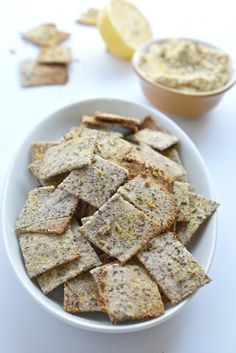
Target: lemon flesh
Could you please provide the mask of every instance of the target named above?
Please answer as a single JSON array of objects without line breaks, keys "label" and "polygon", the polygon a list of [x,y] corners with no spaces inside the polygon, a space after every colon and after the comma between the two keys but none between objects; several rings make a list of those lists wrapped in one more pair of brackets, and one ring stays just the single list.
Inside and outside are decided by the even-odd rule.
[{"label": "lemon flesh", "polygon": [[141,12],[132,4],[123,0],[111,0],[106,4],[99,17],[98,22],[98,27],[109,51],[115,55],[123,58],[130,59],[137,48],[152,37],[152,34],[150,26],[147,20]]}]

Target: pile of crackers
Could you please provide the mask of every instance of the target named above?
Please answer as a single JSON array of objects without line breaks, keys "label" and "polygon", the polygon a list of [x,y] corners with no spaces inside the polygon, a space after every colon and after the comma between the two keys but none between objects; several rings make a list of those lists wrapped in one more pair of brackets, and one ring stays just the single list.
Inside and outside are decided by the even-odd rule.
[{"label": "pile of crackers", "polygon": [[69,34],[58,30],[54,24],[43,24],[22,35],[24,39],[40,47],[40,52],[38,58],[35,60],[28,59],[21,62],[20,67],[20,75],[21,85],[25,87],[47,85],[64,84],[68,81],[68,67],[67,65],[71,63],[72,59],[71,51],[69,47],[59,46],[59,44],[69,38]]},{"label": "pile of crackers", "polygon": [[188,245],[201,225],[218,207],[217,203],[194,192],[188,181],[187,173],[183,165],[178,151],[179,139],[164,129],[151,117],[147,117],[142,120],[99,112],[95,112],[94,116],[84,116],[80,125],[71,129],[60,140],[36,142],[32,145],[33,160],[28,169],[41,185],[30,192],[24,207],[17,220],[16,230],[26,270],[30,279],[36,279],[43,292],[47,294],[60,286],[64,285],[64,311],[75,313],[99,311],[109,315],[111,322],[116,323],[157,317],[164,314],[166,305],[176,305],[211,280],[188,250]]}]

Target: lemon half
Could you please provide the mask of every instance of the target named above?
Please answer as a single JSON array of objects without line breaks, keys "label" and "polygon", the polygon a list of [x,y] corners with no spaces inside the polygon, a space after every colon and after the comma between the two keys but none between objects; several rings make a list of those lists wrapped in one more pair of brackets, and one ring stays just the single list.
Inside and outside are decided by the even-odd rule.
[{"label": "lemon half", "polygon": [[109,51],[115,55],[123,58],[130,59],[138,47],[148,40],[152,38],[152,32],[149,23],[143,14],[130,2],[123,0],[110,0],[105,6],[101,12],[98,21],[98,27]]}]

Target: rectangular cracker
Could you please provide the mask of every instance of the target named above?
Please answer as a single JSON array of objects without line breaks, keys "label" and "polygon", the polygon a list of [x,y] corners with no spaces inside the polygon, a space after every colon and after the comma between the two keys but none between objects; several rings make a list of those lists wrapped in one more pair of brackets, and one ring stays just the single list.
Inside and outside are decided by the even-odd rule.
[{"label": "rectangular cracker", "polygon": [[169,298],[172,304],[177,304],[187,297],[195,292],[200,287],[210,282],[210,279],[194,258],[188,251],[175,237],[173,233],[167,232],[150,241],[146,249],[138,254],[138,258],[160,287],[168,298]]},{"label": "rectangular cracker", "polygon": [[22,34],[22,37],[26,40],[36,45],[45,47],[46,46],[52,46],[57,44],[65,40],[69,37],[69,34],[61,31],[58,31],[55,25],[56,24],[46,23],[47,24],[42,24],[31,30]]},{"label": "rectangular cracker", "polygon": [[41,166],[40,171],[42,179],[47,179],[54,176],[64,173],[69,172],[74,169],[77,169],[87,165],[91,164],[94,159],[93,153],[95,148],[96,137],[88,139],[82,138],[78,138],[67,141],[61,143],[57,146],[53,147],[46,151],[43,162]]},{"label": "rectangular cracker", "polygon": [[139,119],[135,118],[122,116],[114,114],[106,113],[104,113],[96,111],[94,115],[94,117],[97,121],[112,124],[118,125],[122,127],[126,127],[130,128],[134,127],[138,128],[139,127],[141,122]]},{"label": "rectangular cracker", "polygon": [[122,262],[126,262],[142,248],[154,236],[160,232],[160,226],[147,217],[145,214],[126,201],[120,196],[120,195],[115,194],[92,216],[86,221],[80,229],[81,233],[91,241],[96,246],[109,255],[116,258]]},{"label": "rectangular cracker", "polygon": [[101,308],[99,304],[98,297],[98,289],[96,284],[92,276],[89,272],[84,272],[86,273],[82,273],[75,278],[69,281],[64,284],[64,310],[71,313],[84,312],[88,312],[101,311]]},{"label": "rectangular cracker", "polygon": [[212,200],[206,198],[201,195],[191,192],[189,192],[189,221],[186,223],[177,223],[176,228],[176,232],[179,239],[185,246],[190,242],[192,238],[195,233],[204,222],[215,212],[219,205],[218,203]]},{"label": "rectangular cracker", "polygon": [[175,181],[173,185],[173,189],[174,195],[176,199],[177,204],[179,208],[179,211],[177,219],[178,222],[185,222],[189,221],[190,214],[189,209],[189,185],[188,183],[184,183],[179,181]]},{"label": "rectangular cracker", "polygon": [[92,247],[88,241],[80,234],[79,229],[78,223],[74,221],[71,226],[71,229],[74,235],[75,242],[80,253],[79,258],[51,269],[37,277],[37,280],[43,292],[46,294],[70,279],[75,277],[81,273],[90,269],[97,266],[101,265],[101,261]]},{"label": "rectangular cracker", "polygon": [[56,64],[48,65],[40,64],[34,60],[28,59],[20,62],[20,80],[22,87],[40,86],[45,85],[59,85],[64,84],[68,81],[68,76],[67,67],[63,65]]},{"label": "rectangular cracker", "polygon": [[79,257],[79,248],[75,242],[74,235],[69,227],[64,234],[60,236],[47,235],[35,233],[31,234],[27,234],[21,235],[19,239],[21,251],[22,253],[26,269],[27,272],[30,278],[34,277],[54,267],[65,263]]},{"label": "rectangular cracker", "polygon": [[26,233],[60,234],[64,233],[64,232],[68,226],[78,204],[78,198],[60,189],[55,189],[52,185],[47,187],[39,187],[29,192],[27,201],[23,209],[18,218],[16,225],[16,232],[18,235]]},{"label": "rectangular cracker", "polygon": [[92,274],[98,287],[99,295],[103,310],[107,312],[113,324],[116,323],[129,320],[129,321],[157,317],[164,313],[164,308],[158,288],[157,284],[152,280],[141,266],[135,265],[127,265],[122,266],[118,264],[108,264],[94,269],[90,271]]},{"label": "rectangular cracker", "polygon": [[175,144],[179,142],[179,139],[175,136],[171,134],[165,132],[154,130],[147,128],[140,130],[134,134],[128,136],[127,138],[131,141],[139,143],[143,143],[148,145],[160,151],[162,151]]},{"label": "rectangular cracker", "polygon": [[[172,147],[169,148],[163,151],[162,150],[163,155],[170,159],[176,163],[184,168],[181,160],[180,155],[177,149],[178,148]],[[176,180],[184,182],[188,182],[187,172],[185,175],[179,176]]]},{"label": "rectangular cracker", "polygon": [[71,49],[69,47],[55,46],[51,46],[49,47],[41,47],[39,55],[37,61],[41,64],[67,64],[71,63],[72,59]]},{"label": "rectangular cracker", "polygon": [[169,176],[173,178],[175,180],[182,176],[186,174],[186,172],[183,167],[174,162],[156,151],[153,150],[150,146],[141,144],[139,147],[133,147],[133,149],[123,158],[129,162],[133,162],[143,164],[147,167],[151,167],[158,170],[161,170]]},{"label": "rectangular cracker", "polygon": [[137,208],[142,211],[150,218],[158,224],[162,232],[169,228],[174,224],[178,214],[178,210],[174,195],[166,190],[162,185],[154,181],[153,178],[144,176],[138,176],[119,188],[117,192],[125,199],[132,204]]},{"label": "rectangular cracker", "polygon": [[124,181],[128,174],[126,170],[118,165],[102,158],[97,155],[95,159],[91,165],[81,168],[77,170],[73,170],[68,176],[59,186],[60,189],[64,190],[73,195],[78,197],[84,201],[97,208],[101,207],[115,192],[118,188]]}]

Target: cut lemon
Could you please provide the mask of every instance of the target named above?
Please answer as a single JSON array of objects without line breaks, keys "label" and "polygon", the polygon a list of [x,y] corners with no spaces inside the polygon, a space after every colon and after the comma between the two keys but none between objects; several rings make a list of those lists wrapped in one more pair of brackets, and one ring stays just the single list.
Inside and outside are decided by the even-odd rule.
[{"label": "cut lemon", "polygon": [[152,34],[150,26],[146,18],[134,5],[127,1],[123,0],[111,0],[104,7],[98,19],[98,27],[109,51],[115,55],[123,58],[130,59],[138,47],[148,40],[152,38]]}]

